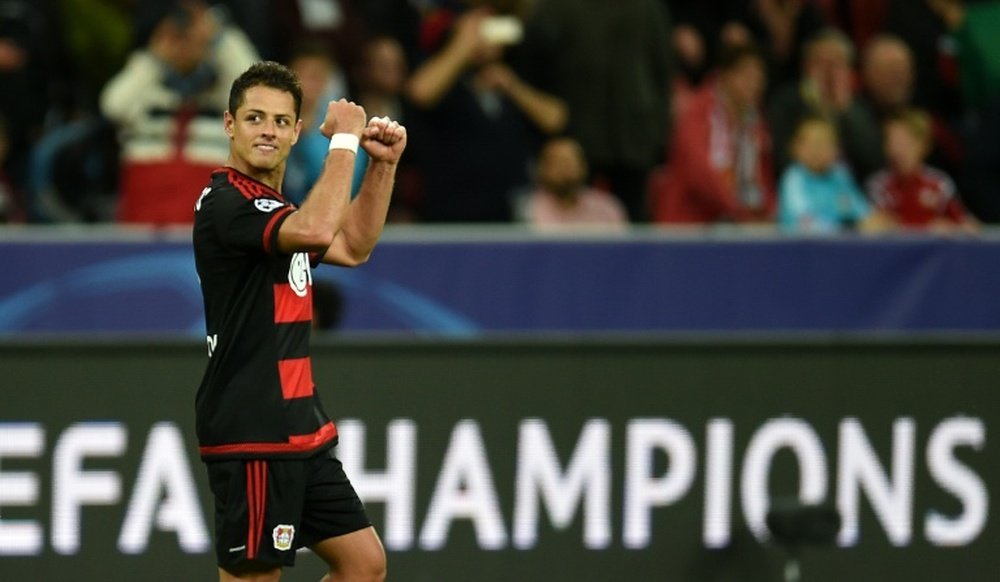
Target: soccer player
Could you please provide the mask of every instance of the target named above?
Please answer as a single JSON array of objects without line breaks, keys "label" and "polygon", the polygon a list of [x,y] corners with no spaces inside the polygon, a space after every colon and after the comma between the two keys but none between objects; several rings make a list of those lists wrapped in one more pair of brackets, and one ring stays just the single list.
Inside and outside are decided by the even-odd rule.
[{"label": "soccer player", "polygon": [[[293,72],[278,63],[262,62],[252,66],[233,83],[223,124],[231,142],[227,166],[215,171],[196,204],[193,238],[196,265],[204,297],[209,359],[196,399],[196,428],[215,503],[215,540],[220,580],[279,581],[282,567],[293,565],[297,548],[308,547],[330,566],[324,582],[382,581],[385,576],[385,553],[358,497],[331,449],[337,443],[337,430],[314,391],[308,344],[312,314],[312,267],[321,262],[353,267],[366,261],[382,232],[398,162],[407,142],[406,128],[387,118],[366,119],[364,108],[343,99],[329,102],[320,131],[331,140],[322,174],[299,209],[280,194],[287,158],[301,131],[301,88]],[[354,161],[359,145],[371,160],[357,195],[352,201],[350,193]]]}]

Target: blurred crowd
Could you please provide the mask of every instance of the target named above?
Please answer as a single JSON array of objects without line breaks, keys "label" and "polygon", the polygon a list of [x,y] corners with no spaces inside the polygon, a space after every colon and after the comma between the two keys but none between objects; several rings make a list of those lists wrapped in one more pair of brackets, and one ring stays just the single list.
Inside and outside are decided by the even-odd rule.
[{"label": "blurred crowd", "polygon": [[[369,115],[389,115],[409,127],[410,142],[401,166],[389,218],[393,222],[529,223],[541,227],[580,225],[619,229],[631,224],[768,224],[794,233],[918,229],[967,232],[1000,220],[1000,2],[992,0],[197,0],[0,0],[0,222],[112,222],[163,225],[191,223],[193,205],[213,168],[225,164],[229,146],[221,124],[232,79],[262,58],[288,64],[303,85],[303,132],[288,163],[283,193],[301,203],[321,169],[328,146],[318,129],[327,101],[346,97],[364,106]],[[359,182],[368,162],[361,151],[353,180]]]}]

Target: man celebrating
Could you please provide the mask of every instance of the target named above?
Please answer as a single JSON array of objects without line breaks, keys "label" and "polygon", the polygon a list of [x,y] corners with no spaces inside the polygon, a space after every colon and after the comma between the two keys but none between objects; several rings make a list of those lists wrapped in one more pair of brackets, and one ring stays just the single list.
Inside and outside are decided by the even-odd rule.
[{"label": "man celebrating", "polygon": [[[324,581],[382,581],[385,576],[385,553],[361,502],[332,452],[338,433],[314,390],[308,344],[312,313],[312,267],[321,262],[354,267],[366,261],[383,229],[396,169],[407,140],[405,127],[387,118],[366,119],[364,108],[343,99],[329,103],[320,131],[331,140],[323,172],[299,209],[282,197],[281,186],[289,153],[300,133],[301,88],[293,72],[278,63],[262,62],[252,66],[233,82],[223,124],[231,142],[227,167],[216,171],[196,204],[193,238],[196,264],[205,303],[209,360],[196,400],[196,422],[201,455],[206,464],[216,507],[216,548],[220,580],[279,581],[282,566],[294,564],[296,549],[307,546],[330,566]],[[350,197],[354,159],[360,145],[371,160],[356,199]]]}]

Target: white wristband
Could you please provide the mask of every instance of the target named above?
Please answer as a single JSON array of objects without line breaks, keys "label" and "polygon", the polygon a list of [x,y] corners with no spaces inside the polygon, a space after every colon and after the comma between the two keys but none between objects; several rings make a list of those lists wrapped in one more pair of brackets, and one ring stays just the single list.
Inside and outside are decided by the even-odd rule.
[{"label": "white wristband", "polygon": [[360,140],[358,136],[350,133],[336,133],[330,138],[329,150],[338,149],[348,150],[357,155]]}]

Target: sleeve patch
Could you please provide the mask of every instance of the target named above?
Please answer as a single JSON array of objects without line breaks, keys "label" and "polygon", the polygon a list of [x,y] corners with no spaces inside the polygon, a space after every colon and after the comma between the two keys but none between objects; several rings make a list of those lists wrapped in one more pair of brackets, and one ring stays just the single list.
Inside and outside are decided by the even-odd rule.
[{"label": "sleeve patch", "polygon": [[254,205],[260,212],[269,213],[285,205],[285,203],[277,200],[266,198],[258,198],[254,200]]}]

